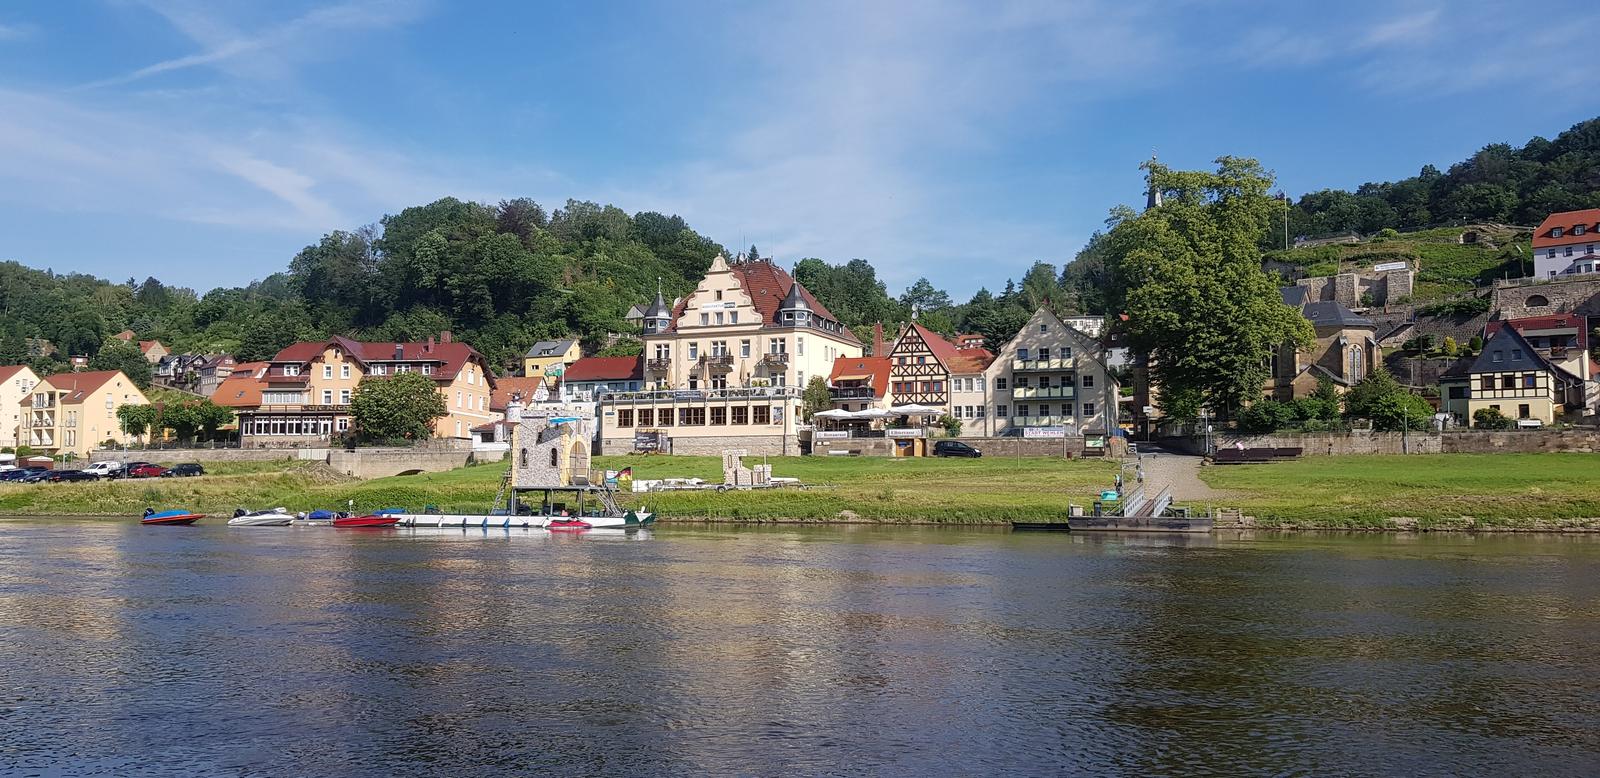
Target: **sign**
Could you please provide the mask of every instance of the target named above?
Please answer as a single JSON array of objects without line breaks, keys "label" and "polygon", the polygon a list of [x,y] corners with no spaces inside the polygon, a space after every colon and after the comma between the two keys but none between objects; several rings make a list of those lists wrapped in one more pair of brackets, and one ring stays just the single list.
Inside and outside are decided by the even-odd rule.
[{"label": "sign", "polygon": [[899,438],[903,439],[910,438],[920,438],[925,437],[925,430],[918,428],[892,428],[885,431],[888,438]]},{"label": "sign", "polygon": [[641,430],[634,433],[634,451],[641,453],[657,453],[666,452],[667,436],[659,430]]},{"label": "sign", "polygon": [[1104,448],[1106,444],[1104,435],[1096,435],[1094,436],[1086,436],[1084,442],[1085,449],[1095,449]]},{"label": "sign", "polygon": [[1374,272],[1386,272],[1400,270],[1404,270],[1408,268],[1408,262],[1390,262],[1378,264],[1373,267]]},{"label": "sign", "polygon": [[834,430],[830,431],[813,431],[813,439],[843,439],[849,437],[849,432],[842,430]]},{"label": "sign", "polygon": [[1154,414],[1155,410],[1154,406],[1150,405],[1146,405],[1142,408],[1144,416],[1149,416]]},{"label": "sign", "polygon": [[703,303],[697,307],[701,310],[711,311],[718,310],[730,310],[736,308],[735,302],[731,301],[712,301]]},{"label": "sign", "polygon": [[553,376],[557,377],[564,376],[565,364],[557,362],[545,368],[544,373],[545,376]]},{"label": "sign", "polygon": [[1066,428],[1058,426],[1056,427],[1027,427],[1023,428],[1023,437],[1029,439],[1043,439],[1055,438],[1057,439],[1066,437]]}]

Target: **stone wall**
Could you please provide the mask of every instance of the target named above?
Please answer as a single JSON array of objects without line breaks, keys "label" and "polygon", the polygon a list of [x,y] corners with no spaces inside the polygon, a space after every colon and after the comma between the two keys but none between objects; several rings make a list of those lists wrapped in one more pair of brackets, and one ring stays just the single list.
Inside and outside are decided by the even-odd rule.
[{"label": "stone wall", "polygon": [[[678,455],[691,455],[720,456],[725,449],[741,449],[747,451],[752,456],[793,456],[801,454],[798,436],[792,434],[686,437],[673,437],[669,434],[671,445],[670,453]],[[626,437],[606,437],[601,440],[600,453],[607,455],[629,454],[634,452],[634,438],[630,435]]]},{"label": "stone wall", "polygon": [[470,449],[439,448],[431,449],[409,448],[362,448],[350,450],[337,449],[330,452],[326,464],[338,471],[358,478],[367,479],[419,472],[441,472],[465,466],[473,460]]},{"label": "stone wall", "polygon": [[1340,273],[1334,276],[1302,278],[1296,280],[1296,284],[1306,289],[1308,300],[1338,302],[1350,308],[1362,308],[1361,299],[1363,295],[1370,294],[1374,305],[1383,306],[1410,296],[1413,292],[1413,272],[1409,269],[1382,272]]},{"label": "stone wall", "polygon": [[1536,283],[1498,283],[1493,292],[1491,312],[1495,320],[1502,320],[1567,313],[1575,313],[1591,316],[1600,315],[1600,276],[1589,275],[1580,277]]},{"label": "stone wall", "polygon": [[[964,436],[954,438],[979,450],[986,457],[1081,457],[1083,453],[1083,439],[1079,437],[1053,438],[992,437]],[[813,441],[812,455],[821,456],[837,455],[842,452],[865,456],[892,456],[894,440],[886,438],[850,438],[846,439],[825,439]],[[1112,456],[1121,456],[1121,439],[1110,441],[1114,448]],[[936,438],[926,441],[930,454],[935,443],[944,438]]]},{"label": "stone wall", "polygon": [[[1234,447],[1236,441],[1246,448],[1285,447],[1300,447],[1305,455],[1372,455],[1379,454],[1589,452],[1600,451],[1600,430],[1586,429],[1493,431],[1461,430],[1410,433],[1404,436],[1397,432],[1280,433],[1269,435],[1242,435],[1222,434],[1213,436],[1213,444],[1217,449]],[[1161,441],[1164,446],[1197,454],[1203,446],[1202,440],[1193,438],[1175,438]]]},{"label": "stone wall", "polygon": [[326,461],[330,452],[329,448],[199,448],[192,449],[128,450],[98,450],[91,452],[90,461],[152,461],[157,463],[270,461],[283,460],[297,460]]}]

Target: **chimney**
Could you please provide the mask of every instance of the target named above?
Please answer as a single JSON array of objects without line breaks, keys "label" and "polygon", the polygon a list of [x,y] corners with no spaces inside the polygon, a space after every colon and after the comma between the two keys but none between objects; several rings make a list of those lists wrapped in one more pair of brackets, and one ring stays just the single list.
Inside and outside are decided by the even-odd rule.
[{"label": "chimney", "polygon": [[404,353],[404,346],[400,343],[396,343],[394,353],[394,359],[399,360],[403,359]]},{"label": "chimney", "polygon": [[440,333],[439,342],[448,344],[452,342],[453,336],[451,330],[445,330]]},{"label": "chimney", "polygon": [[424,349],[426,353],[432,353],[436,344],[434,336],[429,336]]},{"label": "chimney", "polygon": [[886,346],[884,339],[884,333],[883,324],[880,322],[873,325],[872,334],[873,339],[872,346],[872,356],[877,357],[885,356]]}]

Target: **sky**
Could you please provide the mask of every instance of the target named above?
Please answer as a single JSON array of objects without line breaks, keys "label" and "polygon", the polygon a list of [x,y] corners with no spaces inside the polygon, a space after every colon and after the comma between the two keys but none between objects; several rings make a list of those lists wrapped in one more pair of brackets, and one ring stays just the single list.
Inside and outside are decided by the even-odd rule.
[{"label": "sky", "polygon": [[241,284],[284,269],[295,253],[331,230],[360,228],[402,208],[449,196],[486,202],[526,195],[553,209],[571,198],[678,215],[731,250],[753,245],[785,266],[810,255],[835,263],[868,258],[894,293],[924,275],[962,300],[983,285],[995,290],[1037,261],[1067,263],[1117,204],[1142,205],[1142,160],[1200,169],[1222,154],[1258,157],[1291,195],[1409,176],[1428,163],[1445,167],[1489,143],[1548,137],[1600,112],[1600,71],[1582,58],[1600,19],[1600,3],[1348,0],[1339,3],[1158,0],[873,0],[869,2],[563,2],[384,0],[233,2],[226,0],[58,0],[0,5],[0,260],[121,280],[150,276],[199,290]]}]

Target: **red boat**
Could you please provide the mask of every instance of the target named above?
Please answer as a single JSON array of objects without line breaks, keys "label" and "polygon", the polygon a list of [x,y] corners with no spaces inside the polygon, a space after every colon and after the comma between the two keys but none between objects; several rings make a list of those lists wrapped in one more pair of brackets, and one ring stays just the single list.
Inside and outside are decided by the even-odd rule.
[{"label": "red boat", "polygon": [[207,515],[177,510],[158,512],[148,509],[140,521],[142,525],[191,525]]},{"label": "red boat", "polygon": [[360,516],[337,516],[332,521],[333,527],[351,528],[393,527],[398,523],[400,516],[391,514],[371,514]]},{"label": "red boat", "polygon": [[545,527],[550,530],[585,530],[591,528],[591,524],[582,520],[571,518],[557,518],[551,520]]}]

